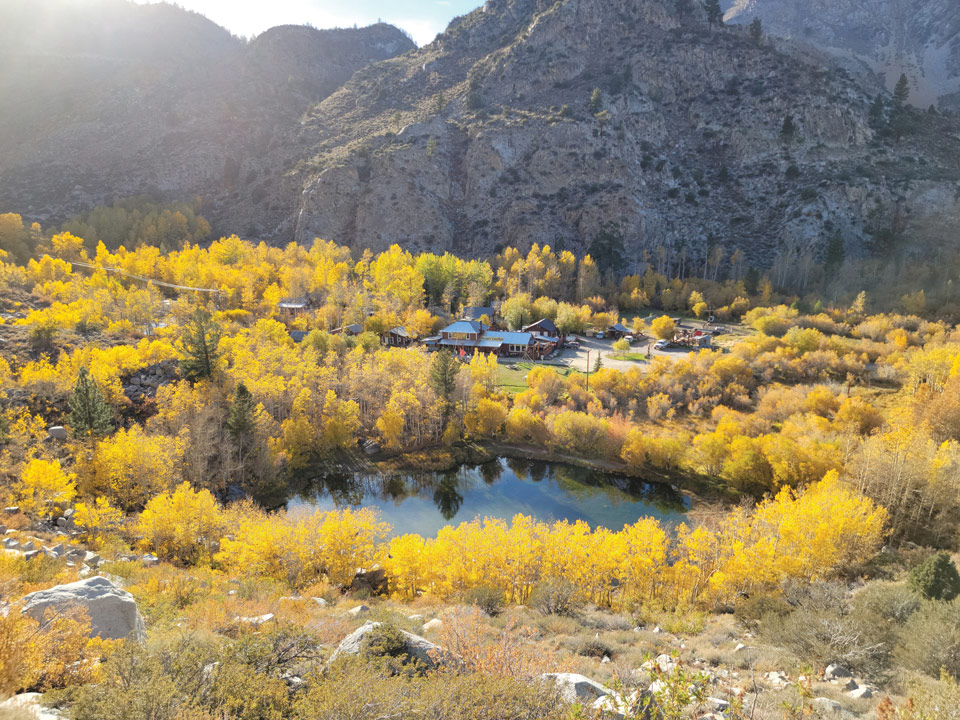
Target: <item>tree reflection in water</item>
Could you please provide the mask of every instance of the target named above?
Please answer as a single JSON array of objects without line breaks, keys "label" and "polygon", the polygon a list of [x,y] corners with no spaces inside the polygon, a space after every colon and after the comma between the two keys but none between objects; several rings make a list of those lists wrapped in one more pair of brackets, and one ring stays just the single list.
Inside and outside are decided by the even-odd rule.
[{"label": "tree reflection in water", "polygon": [[458,514],[465,498],[459,491],[459,485],[457,475],[446,474],[440,480],[433,493],[433,501],[443,518],[449,522]]},{"label": "tree reflection in water", "polygon": [[603,526],[618,529],[643,517],[653,516],[669,524],[680,521],[689,503],[668,486],[649,484],[639,479],[616,476],[574,466],[522,459],[501,459],[479,465],[463,466],[451,471],[388,476],[359,474],[303,474],[299,492],[286,500],[287,506],[324,510],[348,507],[369,507],[377,509],[396,534],[415,532],[429,536],[445,525],[487,517],[509,520],[519,512],[547,522],[584,520],[594,527]]}]

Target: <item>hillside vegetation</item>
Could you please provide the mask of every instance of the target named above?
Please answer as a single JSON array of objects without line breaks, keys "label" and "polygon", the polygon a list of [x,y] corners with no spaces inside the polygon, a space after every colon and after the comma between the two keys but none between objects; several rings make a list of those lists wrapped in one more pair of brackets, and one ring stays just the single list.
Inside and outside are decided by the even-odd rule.
[{"label": "hillside vegetation", "polygon": [[[330,241],[275,249],[231,237],[166,252],[148,244],[117,248],[19,226],[36,257],[0,264],[3,422],[0,494],[10,508],[2,519],[15,548],[2,557],[0,649],[0,690],[42,690],[74,717],[367,717],[374,711],[401,717],[484,717],[699,717],[721,706],[726,717],[801,717],[834,711],[913,720],[954,694],[959,623],[950,560],[919,546],[954,547],[960,483],[960,331],[946,321],[895,312],[871,313],[865,292],[848,307],[778,295],[765,276],[751,292],[743,282],[669,279],[652,271],[607,284],[593,259],[537,247],[525,256],[509,248],[489,262],[391,249],[357,256]],[[382,445],[372,464],[418,466],[480,446],[516,453],[538,448],[628,474],[675,483],[718,501],[671,528],[649,518],[624,528],[483,519],[444,529],[435,537],[397,536],[367,508],[307,513],[270,512],[257,505],[293,483],[299,471],[354,463],[361,439]],[[498,359],[382,347],[380,334],[401,323],[423,338],[464,307],[494,301],[506,328],[548,316],[567,334],[624,323],[639,333],[663,333],[667,318],[716,315],[731,325],[715,349],[652,359],[626,371],[558,372],[545,363],[530,369],[519,392],[500,387]],[[96,551],[101,571],[127,585],[147,618],[147,642],[90,640],[83,616],[40,623],[17,611],[27,593],[76,579],[92,570],[72,550]],[[579,709],[537,676],[565,670],[580,671],[610,685]],[[382,624],[357,658],[331,652],[369,613]],[[409,649],[401,629],[436,639],[429,663]],[[124,228],[149,235],[169,210],[160,208]],[[309,297],[308,311],[290,317],[281,300]],[[851,690],[831,681],[837,664],[857,676]],[[25,557],[27,540],[66,545]],[[95,231],[128,209],[87,217]],[[331,332],[354,321],[363,327],[356,337]]]}]

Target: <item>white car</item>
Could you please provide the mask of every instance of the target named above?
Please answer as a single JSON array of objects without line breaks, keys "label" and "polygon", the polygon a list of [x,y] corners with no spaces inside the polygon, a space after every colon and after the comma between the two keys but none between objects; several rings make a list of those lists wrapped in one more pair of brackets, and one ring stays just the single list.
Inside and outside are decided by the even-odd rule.
[{"label": "white car", "polygon": [[669,348],[670,343],[666,340],[660,340],[655,343],[654,348],[656,350],[665,350]]}]

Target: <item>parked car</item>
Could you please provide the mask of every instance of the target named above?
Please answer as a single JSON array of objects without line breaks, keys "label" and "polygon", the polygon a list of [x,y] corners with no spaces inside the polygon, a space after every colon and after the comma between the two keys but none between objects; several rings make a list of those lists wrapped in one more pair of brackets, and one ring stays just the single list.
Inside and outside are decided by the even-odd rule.
[{"label": "parked car", "polygon": [[631,334],[628,334],[623,337],[623,339],[632,344],[632,343],[636,342],[636,338]]},{"label": "parked car", "polygon": [[564,348],[577,350],[580,349],[580,343],[577,341],[567,341],[564,346]]},{"label": "parked car", "polygon": [[597,332],[595,336],[596,339],[601,339],[601,340],[605,338],[605,333],[601,331],[602,332]]},{"label": "parked car", "polygon": [[667,350],[670,346],[670,342],[666,340],[660,340],[655,343],[654,348],[656,350]]}]

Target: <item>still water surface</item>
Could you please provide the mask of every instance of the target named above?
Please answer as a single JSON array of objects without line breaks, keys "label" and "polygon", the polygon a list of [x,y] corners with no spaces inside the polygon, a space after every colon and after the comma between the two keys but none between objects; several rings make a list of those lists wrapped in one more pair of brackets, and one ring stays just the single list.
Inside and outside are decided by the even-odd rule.
[{"label": "still water surface", "polygon": [[515,459],[500,459],[480,465],[465,465],[451,471],[389,476],[367,475],[322,475],[315,478],[296,496],[288,500],[290,510],[334,509],[367,507],[379,510],[382,519],[392,525],[392,534],[417,533],[433,537],[443,526],[485,517],[508,519],[519,513],[547,522],[584,520],[593,527],[601,526],[617,530],[644,517],[652,516],[669,525],[678,522],[689,507],[689,500],[667,487],[562,464]]}]

